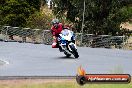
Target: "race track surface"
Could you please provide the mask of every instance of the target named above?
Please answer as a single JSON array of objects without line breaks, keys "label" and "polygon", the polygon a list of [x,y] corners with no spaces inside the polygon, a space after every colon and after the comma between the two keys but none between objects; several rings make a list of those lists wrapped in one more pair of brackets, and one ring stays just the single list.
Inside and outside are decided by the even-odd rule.
[{"label": "race track surface", "polygon": [[132,51],[128,50],[109,49],[97,48],[78,47],[78,51],[80,56],[78,59],[74,59],[73,56],[70,58],[66,58],[64,54],[59,52],[58,49],[52,49],[50,45],[38,44],[23,43],[9,42],[0,42],[0,60],[3,61],[7,62],[9,64],[0,65],[0,76],[75,76],[77,73],[77,69],[80,65],[85,69],[88,74],[94,73],[96,74],[103,73],[101,74],[110,73],[123,73],[132,74]]}]

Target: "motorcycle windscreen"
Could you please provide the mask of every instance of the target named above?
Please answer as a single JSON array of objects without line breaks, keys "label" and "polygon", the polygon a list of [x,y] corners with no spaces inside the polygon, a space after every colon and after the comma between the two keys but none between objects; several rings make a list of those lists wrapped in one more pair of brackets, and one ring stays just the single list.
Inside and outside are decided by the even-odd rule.
[{"label": "motorcycle windscreen", "polygon": [[63,36],[68,36],[69,35],[69,31],[66,29],[64,30],[62,30],[61,33]]}]

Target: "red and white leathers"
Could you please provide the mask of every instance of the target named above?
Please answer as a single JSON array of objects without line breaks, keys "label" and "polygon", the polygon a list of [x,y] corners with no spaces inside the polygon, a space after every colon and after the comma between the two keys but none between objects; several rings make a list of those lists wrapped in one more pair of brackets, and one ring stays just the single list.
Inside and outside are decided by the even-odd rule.
[{"label": "red and white leathers", "polygon": [[57,43],[57,38],[63,29],[63,27],[62,23],[58,23],[57,26],[58,27],[53,26],[51,27],[51,31],[54,39],[52,44],[52,48],[58,48]]}]

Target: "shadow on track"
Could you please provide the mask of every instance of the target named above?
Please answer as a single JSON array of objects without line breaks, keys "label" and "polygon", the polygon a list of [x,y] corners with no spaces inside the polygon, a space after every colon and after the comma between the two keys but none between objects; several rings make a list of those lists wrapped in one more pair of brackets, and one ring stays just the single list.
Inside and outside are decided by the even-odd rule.
[{"label": "shadow on track", "polygon": [[78,58],[71,57],[61,56],[63,57],[59,57],[56,59],[76,59]]}]

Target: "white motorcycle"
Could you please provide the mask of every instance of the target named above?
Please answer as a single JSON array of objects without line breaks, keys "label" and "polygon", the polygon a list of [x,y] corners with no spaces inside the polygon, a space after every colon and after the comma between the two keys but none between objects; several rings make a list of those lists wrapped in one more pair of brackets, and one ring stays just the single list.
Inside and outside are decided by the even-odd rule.
[{"label": "white motorcycle", "polygon": [[74,31],[67,30],[69,29],[66,29],[62,30],[63,31],[59,34],[58,41],[59,45],[62,49],[62,50],[67,57],[69,57],[73,54],[75,58],[78,58],[79,56],[77,50],[77,48],[75,42],[75,36],[73,32]]}]

